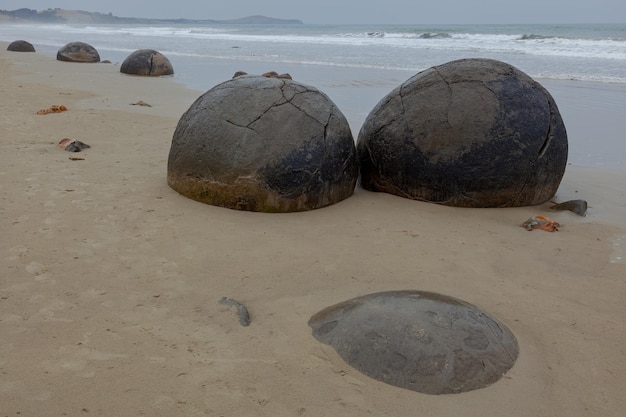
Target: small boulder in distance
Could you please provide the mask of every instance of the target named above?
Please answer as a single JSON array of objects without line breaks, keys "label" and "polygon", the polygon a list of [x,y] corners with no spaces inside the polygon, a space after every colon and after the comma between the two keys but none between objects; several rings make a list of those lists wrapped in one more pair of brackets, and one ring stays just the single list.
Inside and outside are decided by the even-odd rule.
[{"label": "small boulder in distance", "polygon": [[147,76],[155,76],[170,75],[174,74],[173,66],[170,62],[164,55],[157,51],[152,49],[141,49],[132,53],[125,59],[120,68],[120,72],[125,74]]},{"label": "small boulder in distance", "polygon": [[71,42],[59,49],[57,53],[57,60],[69,62],[90,63],[95,63],[100,62],[100,57],[96,49],[92,46],[83,42]]},{"label": "small boulder in distance", "polygon": [[17,40],[10,43],[7,48],[8,51],[19,52],[35,52],[35,50],[34,46],[30,43],[24,40]]}]

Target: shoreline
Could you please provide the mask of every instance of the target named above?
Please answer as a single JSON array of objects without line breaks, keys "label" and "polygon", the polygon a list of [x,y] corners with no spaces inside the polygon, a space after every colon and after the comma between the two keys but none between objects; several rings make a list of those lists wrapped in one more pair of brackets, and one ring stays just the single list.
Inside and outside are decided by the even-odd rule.
[{"label": "shoreline", "polygon": [[[103,415],[256,415],[289,416],[419,414],[434,416],[537,415],[579,417],[620,415],[626,407],[624,389],[626,326],[619,318],[626,314],[626,225],[625,170],[569,165],[556,197],[561,201],[583,197],[591,204],[588,217],[548,210],[549,205],[503,209],[469,209],[440,206],[362,190],[340,203],[308,212],[281,214],[242,212],[201,204],[181,196],[166,185],[166,164],[171,138],[179,117],[200,94],[168,79],[125,76],[109,64],[66,64],[40,56],[0,51],[0,107],[5,118],[0,126],[0,217],[3,233],[0,243],[0,325],[4,329],[0,347],[0,395],[6,415],[74,415],[88,412]],[[368,293],[406,289],[432,291],[468,301],[505,323],[518,338],[521,353],[514,367],[499,381],[486,388],[462,394],[433,396],[401,389],[372,380],[345,364],[332,348],[315,340],[307,323],[310,317],[327,306]],[[560,232],[526,231],[519,224],[538,213],[564,223]],[[63,136],[78,139],[92,146],[78,155],[86,160],[74,161],[56,145]],[[248,307],[252,321],[248,327],[241,327],[234,311],[218,302],[223,296],[235,299]],[[39,116],[35,111],[56,104],[66,104],[68,112]],[[153,107],[130,106],[141,99]],[[338,88],[332,93],[339,98],[345,90]]]},{"label": "shoreline", "polygon": [[[205,88],[199,88],[200,82],[187,79],[189,75],[176,72],[176,61],[173,62],[175,75],[167,77],[186,94],[167,94],[173,98],[184,97],[184,102],[171,103],[184,112],[196,98],[219,83],[229,80],[236,71],[242,70],[251,74],[260,74],[270,71],[291,74],[295,80],[314,87],[327,94],[347,118],[356,142],[361,126],[374,106],[392,90],[415,74],[413,71],[339,67],[331,67],[323,65],[285,64],[270,66],[265,62],[222,59],[212,61],[211,68],[202,83]],[[569,161],[572,165],[605,168],[613,170],[626,170],[626,145],[618,128],[626,102],[626,84],[576,80],[535,78],[539,83],[548,90],[556,102],[568,132],[569,150]],[[97,70],[98,76],[133,77],[119,73],[120,59]],[[48,65],[61,69],[71,69],[71,63],[56,62],[55,56],[46,52],[37,52],[38,57],[45,56],[49,59]],[[70,77],[60,75],[55,81],[60,86],[70,87],[75,81]],[[165,84],[162,79],[150,82],[139,80],[147,90],[158,84]],[[94,101],[86,104],[99,108],[111,108],[107,103]],[[152,113],[169,114],[171,109],[162,111],[155,109]],[[602,138],[602,146],[598,146],[598,138]],[[84,82],[87,75],[82,75]]]}]

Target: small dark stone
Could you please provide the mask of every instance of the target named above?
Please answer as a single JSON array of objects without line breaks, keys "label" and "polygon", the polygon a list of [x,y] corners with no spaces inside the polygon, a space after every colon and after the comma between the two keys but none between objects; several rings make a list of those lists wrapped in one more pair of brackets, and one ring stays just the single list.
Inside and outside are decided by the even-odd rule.
[{"label": "small dark stone", "polygon": [[91,146],[80,141],[76,140],[68,144],[64,149],[65,151],[72,152],[80,152],[84,149],[87,149],[91,147]]},{"label": "small dark stone", "polygon": [[279,74],[277,72],[273,71],[271,71],[264,73],[262,76],[270,78],[290,79],[291,80],[292,79],[291,75],[287,73]]},{"label": "small dark stone", "polygon": [[587,211],[588,206],[587,201],[578,199],[579,200],[572,200],[557,204],[550,207],[551,209],[556,210],[568,210],[573,212],[581,216],[585,216]]},{"label": "small dark stone", "polygon": [[240,324],[245,327],[249,326],[251,319],[247,308],[240,302],[230,298],[222,297],[218,303],[229,306],[233,306],[236,308],[239,319]]},{"label": "small dark stone", "polygon": [[123,62],[120,68],[120,72],[126,74],[148,76],[155,76],[170,75],[175,74],[171,63],[164,55],[157,51],[152,49],[142,49],[134,52],[127,57]]},{"label": "small dark stone", "polygon": [[519,347],[515,337],[505,325],[469,303],[450,297],[434,293],[418,291],[391,291],[358,297],[327,308],[314,315],[309,322],[315,339],[332,346],[346,362],[361,372],[377,380],[399,387],[428,394],[460,393],[485,387],[497,381],[514,365],[519,353]]},{"label": "small dark stone", "polygon": [[24,40],[17,40],[10,43],[7,48],[8,51],[19,52],[35,52],[35,50],[34,46],[30,43]]},{"label": "small dark stone", "polygon": [[86,43],[80,42],[71,42],[59,49],[57,53],[57,60],[69,62],[91,63],[100,62],[100,57],[96,49],[92,46]]},{"label": "small dark stone", "polygon": [[486,59],[463,59],[431,68],[413,76],[382,99],[368,116],[359,134],[357,146],[360,161],[361,183],[366,190],[386,192],[407,198],[463,207],[502,207],[536,205],[547,201],[554,196],[565,170],[568,150],[566,130],[554,100],[541,85],[519,70],[503,62]]},{"label": "small dark stone", "polygon": [[[293,79],[291,75],[288,73],[278,74],[278,73],[274,71],[263,73],[262,76],[270,78],[288,79],[291,80]],[[249,75],[245,72],[243,71],[236,71],[232,78],[234,78],[239,77],[245,75]]]}]

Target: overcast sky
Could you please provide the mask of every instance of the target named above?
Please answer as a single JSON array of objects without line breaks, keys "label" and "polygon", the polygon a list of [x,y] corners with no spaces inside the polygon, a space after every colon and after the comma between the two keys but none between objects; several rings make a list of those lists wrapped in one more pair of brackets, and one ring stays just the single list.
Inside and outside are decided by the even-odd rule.
[{"label": "overcast sky", "polygon": [[0,9],[11,10],[26,8],[41,10],[53,7],[109,13],[124,17],[215,19],[229,19],[243,17],[257,14],[277,18],[300,19],[305,23],[320,24],[326,23],[367,24],[377,23],[394,24],[425,24],[494,23],[498,24],[515,23],[626,23],[626,0],[382,0],[378,1],[356,0],[318,0],[302,2],[295,0],[222,0],[218,1],[188,0],[108,0],[104,1],[66,0],[0,0]]}]

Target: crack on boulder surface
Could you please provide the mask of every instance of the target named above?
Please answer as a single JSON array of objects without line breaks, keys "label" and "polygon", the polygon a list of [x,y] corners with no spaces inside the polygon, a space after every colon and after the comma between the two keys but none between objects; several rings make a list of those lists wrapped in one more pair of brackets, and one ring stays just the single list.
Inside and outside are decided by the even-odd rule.
[{"label": "crack on boulder surface", "polygon": [[295,92],[290,101],[285,97],[288,104],[290,104],[299,111],[303,113],[322,126],[323,126],[325,131],[329,123],[330,118],[332,115],[332,111],[335,107],[331,107],[331,111],[329,113],[329,118],[325,124],[319,120],[313,115],[301,107],[295,104],[293,101],[296,97],[308,93],[315,93],[310,90],[301,91]]},{"label": "crack on boulder surface", "polygon": [[310,90],[300,91],[295,90],[292,86],[288,91],[290,93],[290,97],[288,97],[286,93],[287,88],[287,81],[283,80],[279,80],[282,84],[280,87],[282,98],[284,99],[284,103],[288,103],[293,105],[292,101],[293,101],[295,97],[304,93],[310,92]]},{"label": "crack on boulder surface", "polygon": [[[369,138],[373,138],[378,137],[381,131],[385,129],[390,125],[391,125],[403,117],[404,113],[404,105],[402,95],[402,88],[400,88],[397,93],[399,97],[400,103],[402,110],[396,115],[388,120],[385,120],[385,123],[380,125],[378,128],[369,134]],[[379,109],[384,107],[394,98],[388,98],[382,107],[380,105]]]},{"label": "crack on boulder surface", "polygon": [[323,126],[324,133],[323,134],[324,144],[326,148],[328,133],[328,129],[330,125],[333,114],[334,114],[335,108],[334,106],[331,106],[327,119],[324,125]]},{"label": "crack on boulder surface", "polygon": [[449,128],[452,128],[452,124],[450,121],[450,108],[452,107],[453,91],[452,85],[441,73],[437,67],[434,67],[433,70],[437,77],[445,84],[447,88],[448,94],[446,105],[446,118],[445,122]]},{"label": "crack on boulder surface", "polygon": [[498,100],[498,96],[497,94],[487,83],[483,82],[482,83],[488,91],[492,93],[495,99]]},{"label": "crack on boulder surface", "polygon": [[[449,81],[441,76],[442,81],[445,83],[448,93],[446,108],[446,123],[448,127],[448,128],[452,129],[452,124],[450,121],[450,109],[452,106],[453,94],[452,87]],[[440,75],[438,71],[437,73],[439,75]]]},{"label": "crack on boulder surface", "polygon": [[[247,129],[253,131],[255,131],[255,129],[251,127],[249,126],[251,125],[240,125],[236,123],[231,120],[225,120],[225,122],[229,124],[238,128],[242,128]],[[252,124],[251,122],[250,124]]]},{"label": "crack on boulder surface", "polygon": [[555,117],[554,109],[550,100],[548,100],[548,106],[550,110],[550,116],[548,125],[547,130],[544,141],[539,151],[538,155],[538,159],[543,157],[548,149],[552,139],[552,122]]},{"label": "crack on boulder surface", "polygon": [[517,202],[519,202],[522,195],[525,191],[528,185],[531,181],[533,177],[534,167],[534,162],[530,160],[530,163],[533,168],[526,178],[519,191],[515,197],[511,199],[511,200],[508,204],[504,204],[499,207],[513,207],[518,206]]},{"label": "crack on boulder surface", "polygon": [[[286,104],[288,100],[285,96],[281,87],[281,93],[282,99],[279,99],[268,105],[257,117],[252,120],[246,125],[239,125],[229,120],[226,120],[230,123],[236,126],[247,128],[253,131],[256,130],[251,126],[264,117],[269,111],[275,107]],[[244,88],[249,88],[255,91],[255,87],[249,87],[245,86]],[[243,87],[234,87],[237,88],[241,88]]]}]

